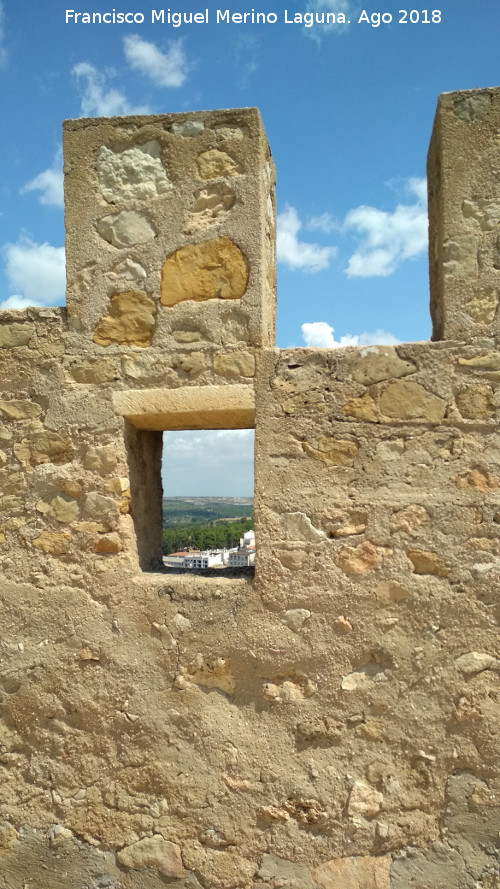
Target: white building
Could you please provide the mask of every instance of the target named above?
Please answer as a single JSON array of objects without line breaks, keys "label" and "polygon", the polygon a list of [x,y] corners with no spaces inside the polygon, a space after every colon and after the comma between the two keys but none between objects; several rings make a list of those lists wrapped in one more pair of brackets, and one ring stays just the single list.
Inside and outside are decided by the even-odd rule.
[{"label": "white building", "polygon": [[253,566],[255,562],[255,535],[253,530],[246,532],[240,540],[240,547],[229,552],[229,568],[236,568]]},{"label": "white building", "polygon": [[187,569],[207,569],[217,565],[223,565],[222,551],[214,551],[192,552],[185,556],[184,560],[183,567]]}]

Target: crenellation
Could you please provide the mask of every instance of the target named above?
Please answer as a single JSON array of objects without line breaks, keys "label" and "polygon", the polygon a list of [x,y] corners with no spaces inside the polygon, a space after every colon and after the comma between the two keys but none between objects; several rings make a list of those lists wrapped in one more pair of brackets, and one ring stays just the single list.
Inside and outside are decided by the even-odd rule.
[{"label": "crenellation", "polygon": [[[274,168],[256,109],[65,122],[68,308],[7,311],[0,316],[0,563],[3,627],[0,642],[0,872],[7,880],[38,886],[42,872],[55,885],[159,889],[167,881],[184,889],[329,889],[496,888],[499,817],[498,724],[498,600],[500,576],[500,448],[498,442],[500,353],[497,349],[498,122],[500,89],[448,94],[440,99],[429,159],[431,292],[434,342],[335,349],[275,349],[274,342],[275,263]],[[258,546],[255,574],[179,575],[161,570],[161,459],[163,430],[255,427],[255,528]]]}]

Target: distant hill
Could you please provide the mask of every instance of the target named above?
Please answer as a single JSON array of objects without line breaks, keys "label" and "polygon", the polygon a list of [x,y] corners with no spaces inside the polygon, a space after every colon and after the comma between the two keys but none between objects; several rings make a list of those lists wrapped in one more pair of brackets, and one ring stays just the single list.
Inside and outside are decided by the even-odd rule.
[{"label": "distant hill", "polygon": [[244,518],[252,519],[253,515],[253,498],[235,497],[164,497],[163,502],[163,524],[165,528],[181,524],[190,524],[199,523],[208,524],[214,522],[238,520]]}]

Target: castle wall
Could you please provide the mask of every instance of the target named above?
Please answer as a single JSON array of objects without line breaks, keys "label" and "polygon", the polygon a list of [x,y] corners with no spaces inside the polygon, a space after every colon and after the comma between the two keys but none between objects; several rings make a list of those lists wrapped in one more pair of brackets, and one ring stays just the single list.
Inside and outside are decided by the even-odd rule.
[{"label": "castle wall", "polygon": [[[497,889],[498,883],[498,592],[500,557],[500,453],[497,430],[499,357],[495,344],[495,312],[462,324],[462,308],[498,286],[494,264],[484,262],[477,289],[461,297],[462,271],[451,266],[432,287],[440,342],[342,349],[274,349],[274,171],[258,113],[248,110],[67,123],[65,129],[68,309],[30,309],[0,314],[1,413],[0,440],[0,555],[2,618],[0,681],[0,886],[156,889],[167,884],[201,889]],[[255,526],[258,548],[255,575],[178,575],[160,570],[161,430],[255,427]],[[497,123],[498,90],[444,97],[430,154],[446,168],[445,124],[456,109],[488,106],[477,153],[486,156]],[[430,211],[438,253],[452,230],[444,185]]]}]

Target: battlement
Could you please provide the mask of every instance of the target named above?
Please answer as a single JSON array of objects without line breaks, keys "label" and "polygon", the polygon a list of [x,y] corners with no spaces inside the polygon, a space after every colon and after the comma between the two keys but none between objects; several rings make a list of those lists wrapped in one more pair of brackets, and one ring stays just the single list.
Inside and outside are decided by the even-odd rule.
[{"label": "battlement", "polygon": [[[2,671],[0,873],[14,884],[159,889],[167,881],[185,889],[426,889],[498,887],[499,792],[497,675],[500,509],[498,298],[500,294],[499,89],[444,94],[439,102],[429,155],[430,277],[433,342],[327,350],[275,348],[275,170],[257,109],[65,122],[64,135],[67,253],[67,307],[0,312],[0,570],[2,577]],[[258,547],[254,576],[186,576],[161,570],[161,438],[163,430],[255,427],[255,530]]]}]

